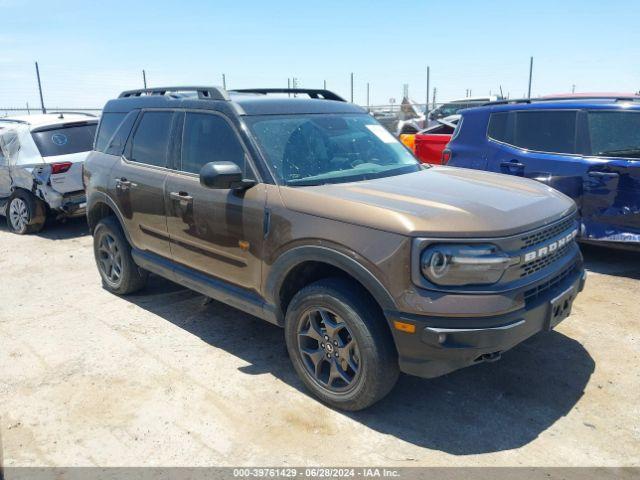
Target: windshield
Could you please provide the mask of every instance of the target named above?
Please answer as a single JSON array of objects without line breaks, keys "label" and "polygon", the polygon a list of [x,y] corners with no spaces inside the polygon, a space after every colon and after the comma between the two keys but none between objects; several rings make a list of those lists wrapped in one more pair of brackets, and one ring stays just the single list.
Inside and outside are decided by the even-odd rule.
[{"label": "windshield", "polygon": [[601,156],[640,159],[640,112],[624,111],[591,111],[588,113],[591,144],[591,154],[595,156]]},{"label": "windshield", "polygon": [[97,124],[93,123],[85,124],[31,132],[40,153],[43,157],[62,155],[91,151],[93,147],[93,142],[96,130]]},{"label": "windshield", "polygon": [[373,118],[366,114],[309,114],[305,115],[276,115],[248,117],[247,122],[272,170],[284,185],[314,185],[356,181],[414,172],[421,169],[420,164],[402,144]]}]

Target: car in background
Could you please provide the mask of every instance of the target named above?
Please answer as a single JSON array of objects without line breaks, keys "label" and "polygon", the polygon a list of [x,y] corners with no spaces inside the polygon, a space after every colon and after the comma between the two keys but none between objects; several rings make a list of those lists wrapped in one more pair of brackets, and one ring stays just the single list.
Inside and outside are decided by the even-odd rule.
[{"label": "car in background", "polygon": [[500,97],[492,95],[491,96],[481,97],[470,97],[451,101],[443,104],[429,112],[428,116],[428,120],[433,121],[453,115],[458,114],[461,110],[481,106],[491,102],[502,99]]},{"label": "car in background", "polygon": [[472,97],[456,100],[442,104],[429,112],[425,119],[424,114],[402,121],[398,122],[397,131],[397,135],[408,134],[413,134],[430,127],[438,125],[438,120],[455,115],[461,110],[484,105],[490,102],[499,100],[503,97],[495,96],[488,96],[486,97]]},{"label": "car in background", "polygon": [[399,136],[402,143],[413,151],[415,156],[423,163],[438,164],[442,164],[442,153],[451,139],[461,115],[453,115],[442,119],[438,119],[436,124],[415,134],[403,134]]},{"label": "car in background", "polygon": [[640,96],[610,98],[558,97],[546,99],[495,102],[486,106],[462,111],[462,118],[458,131],[443,154],[443,160],[450,166],[470,168],[535,179],[566,194],[575,200],[579,208],[581,224],[580,237],[582,241],[604,243],[613,246],[640,249]]},{"label": "car in background", "polygon": [[10,230],[18,234],[36,233],[42,229],[48,214],[53,214],[58,218],[76,217],[85,215],[86,201],[82,179],[82,164],[92,148],[98,119],[88,114],[56,112],[54,113],[0,118],[0,214],[5,216]]}]

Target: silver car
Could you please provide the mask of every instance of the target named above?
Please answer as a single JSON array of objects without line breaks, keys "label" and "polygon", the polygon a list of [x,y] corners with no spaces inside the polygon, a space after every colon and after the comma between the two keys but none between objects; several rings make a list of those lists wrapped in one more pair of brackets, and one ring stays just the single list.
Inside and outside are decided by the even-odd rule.
[{"label": "silver car", "polygon": [[57,113],[0,118],[0,214],[5,216],[10,229],[17,234],[35,233],[41,230],[48,215],[59,218],[83,216],[86,209],[86,199],[82,182],[82,166],[87,155],[92,149],[98,119],[87,114]]}]

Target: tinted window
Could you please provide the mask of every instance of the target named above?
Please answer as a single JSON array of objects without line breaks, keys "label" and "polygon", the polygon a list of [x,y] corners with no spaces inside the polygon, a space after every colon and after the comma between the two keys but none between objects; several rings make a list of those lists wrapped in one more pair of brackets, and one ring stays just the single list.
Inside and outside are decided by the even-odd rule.
[{"label": "tinted window", "polygon": [[105,153],[112,155],[122,155],[125,146],[131,130],[137,117],[139,110],[136,110],[129,113],[121,123],[111,138],[110,142],[106,148]]},{"label": "tinted window", "polygon": [[187,172],[198,173],[204,164],[211,162],[228,161],[236,164],[244,171],[244,152],[235,132],[225,119],[217,115],[211,114],[187,113],[185,122],[182,145],[182,170]]},{"label": "tinted window", "polygon": [[169,142],[172,117],[172,112],[145,112],[133,136],[131,152],[131,160],[136,162],[163,167],[167,167],[167,154]]},{"label": "tinted window", "polygon": [[599,156],[621,157],[632,158],[640,158],[640,112],[620,111],[588,111],[589,125],[589,130],[591,142],[591,154]]},{"label": "tinted window", "polygon": [[86,152],[92,150],[97,125],[93,123],[39,131],[32,132],[32,136],[37,146],[40,153],[43,157],[70,154],[81,152]]},{"label": "tinted window", "polygon": [[502,112],[500,113],[495,113],[491,114],[489,122],[488,131],[488,136],[493,139],[499,141],[503,142],[507,142],[508,140],[507,136],[508,112]]},{"label": "tinted window", "polygon": [[126,115],[125,113],[106,113],[102,115],[99,126],[95,144],[95,150],[102,152],[104,152],[109,141]]},{"label": "tinted window", "polygon": [[513,145],[530,150],[554,153],[576,153],[576,111],[523,111],[517,112],[515,132]]}]

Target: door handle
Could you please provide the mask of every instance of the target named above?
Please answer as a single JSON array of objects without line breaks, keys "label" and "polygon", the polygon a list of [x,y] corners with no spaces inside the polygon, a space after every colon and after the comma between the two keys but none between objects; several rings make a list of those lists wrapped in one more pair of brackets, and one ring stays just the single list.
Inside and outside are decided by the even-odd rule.
[{"label": "door handle", "polygon": [[116,185],[115,183],[116,188],[123,190],[125,190],[136,186],[138,185],[126,179],[126,178],[122,177],[118,179],[116,179]]},{"label": "door handle", "polygon": [[170,192],[170,199],[186,203],[190,203],[193,201],[193,197],[191,196],[186,192]]},{"label": "door handle", "polygon": [[612,178],[619,177],[619,174],[615,172],[605,172],[595,171],[591,171],[587,173],[589,176],[599,178]]},{"label": "door handle", "polygon": [[501,162],[501,166],[510,169],[510,170],[515,169],[524,169],[525,165],[515,160],[510,160],[512,161],[507,161]]}]

